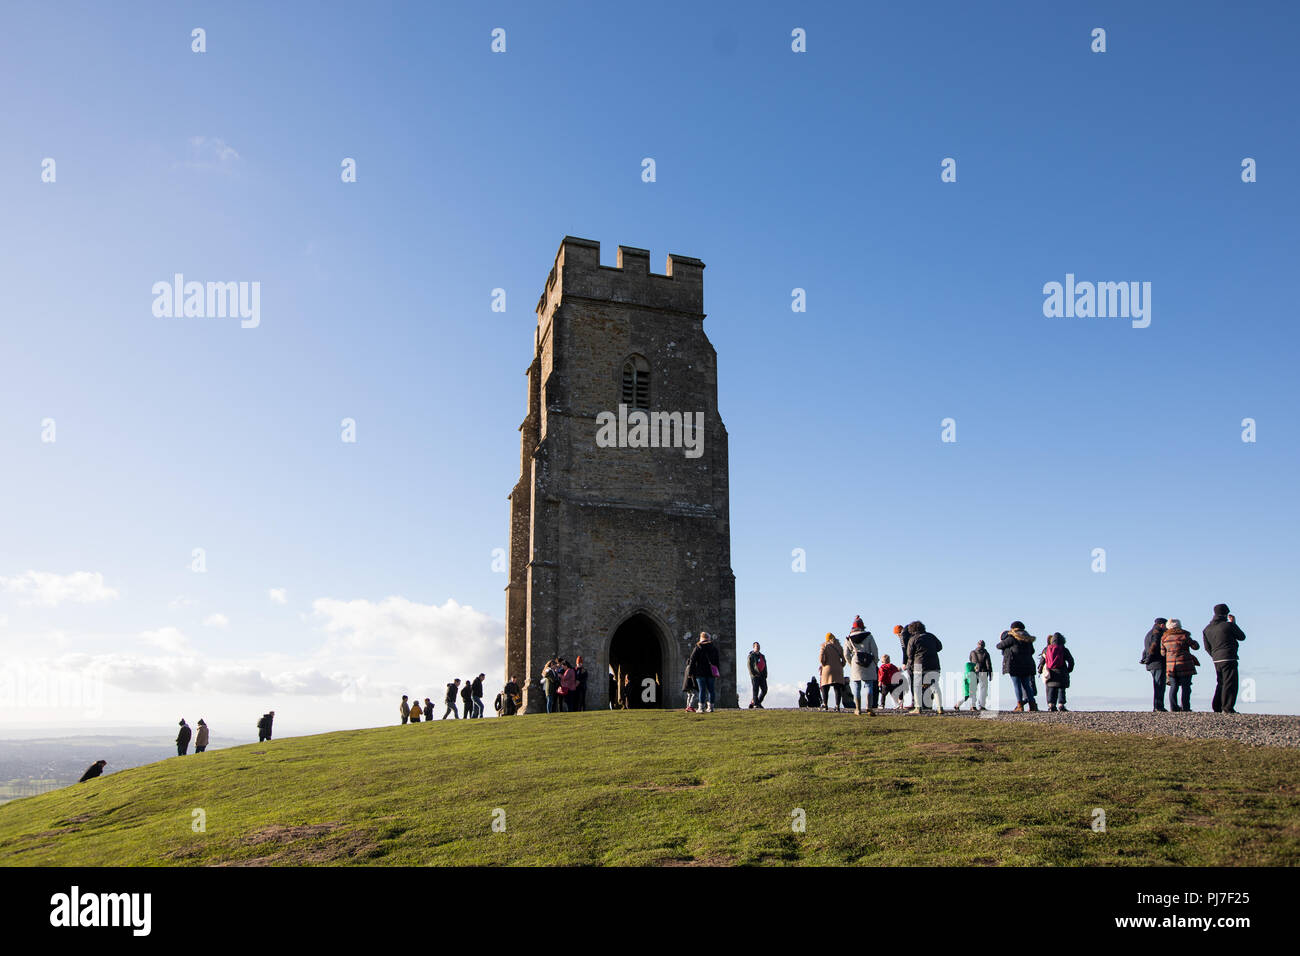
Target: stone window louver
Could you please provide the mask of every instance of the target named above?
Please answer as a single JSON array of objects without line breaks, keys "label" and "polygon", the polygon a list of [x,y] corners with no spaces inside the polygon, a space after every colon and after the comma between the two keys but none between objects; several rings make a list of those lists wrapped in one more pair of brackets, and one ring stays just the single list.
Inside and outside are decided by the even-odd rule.
[{"label": "stone window louver", "polygon": [[623,367],[622,380],[621,403],[631,408],[648,409],[650,401],[650,367],[648,361],[640,355],[634,355],[626,360]]}]

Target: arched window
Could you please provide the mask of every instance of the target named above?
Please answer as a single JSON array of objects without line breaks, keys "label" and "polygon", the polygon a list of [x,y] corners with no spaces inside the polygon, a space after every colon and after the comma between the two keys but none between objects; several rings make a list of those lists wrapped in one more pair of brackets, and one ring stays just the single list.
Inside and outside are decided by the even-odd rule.
[{"label": "arched window", "polygon": [[640,355],[633,355],[626,360],[623,367],[622,378],[621,403],[631,408],[648,409],[650,400],[650,367],[648,361]]}]

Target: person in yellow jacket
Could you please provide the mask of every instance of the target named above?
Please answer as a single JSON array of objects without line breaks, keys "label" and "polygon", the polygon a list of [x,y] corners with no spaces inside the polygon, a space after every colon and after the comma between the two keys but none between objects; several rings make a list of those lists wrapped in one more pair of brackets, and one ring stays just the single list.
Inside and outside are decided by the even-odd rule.
[{"label": "person in yellow jacket", "polygon": [[421,716],[422,712],[418,696],[411,705],[409,713],[409,719],[411,724],[413,724],[421,722]]}]

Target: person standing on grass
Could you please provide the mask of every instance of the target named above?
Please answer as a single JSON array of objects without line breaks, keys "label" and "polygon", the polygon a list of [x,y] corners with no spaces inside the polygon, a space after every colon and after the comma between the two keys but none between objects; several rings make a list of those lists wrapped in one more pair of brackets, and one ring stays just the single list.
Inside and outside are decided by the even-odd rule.
[{"label": "person standing on grass", "polygon": [[[855,616],[851,629],[846,638],[847,648],[856,714],[861,714],[865,699],[866,713],[872,716],[877,705],[878,648],[873,635],[864,627],[860,616]],[[862,696],[865,684],[866,697]]]},{"label": "person standing on grass", "polygon": [[1166,664],[1162,642],[1168,619],[1161,617],[1156,617],[1152,628],[1148,631],[1144,639],[1144,650],[1140,662],[1151,673],[1153,688],[1153,711],[1166,712],[1164,697],[1166,684]]},{"label": "person standing on grass", "polygon": [[474,718],[484,718],[483,692],[483,683],[485,678],[485,674],[481,673],[472,681],[472,694],[471,694]]},{"label": "person standing on grass", "polygon": [[[894,633],[899,637],[901,650],[899,664],[907,696],[911,696],[915,705],[915,697],[910,666],[907,654],[908,640],[909,636],[904,625],[899,624],[894,627]],[[900,706],[904,703],[905,697],[900,693],[899,700]]]},{"label": "person standing on grass", "polygon": [[503,716],[512,716],[517,714],[522,701],[522,694],[517,675],[511,675],[504,688]]},{"label": "person standing on grass", "polygon": [[457,696],[460,680],[455,678],[454,682],[447,684],[444,701],[445,705],[445,709],[441,719],[445,720],[448,715],[452,715],[454,719],[459,719],[459,713],[457,709]]},{"label": "person standing on grass", "polygon": [[762,709],[762,702],[768,692],[767,683],[767,667],[765,657],[761,652],[759,643],[755,641],[748,656],[747,667],[750,676],[752,692],[749,709]]},{"label": "person standing on grass", "polygon": [[1166,680],[1169,690],[1169,710],[1186,712],[1190,711],[1190,696],[1192,680],[1199,662],[1190,650],[1200,650],[1200,644],[1182,627],[1179,619],[1169,619],[1161,641],[1166,662]]},{"label": "person standing on grass", "polygon": [[834,689],[836,697],[835,712],[841,712],[843,701],[842,686],[844,682],[844,654],[833,633],[827,632],[819,652],[819,674],[821,709],[825,711],[829,709],[831,690]]},{"label": "person standing on grass", "polygon": [[541,678],[542,689],[545,697],[546,713],[551,714],[558,712],[557,692],[559,687],[559,675],[557,670],[558,664],[556,658],[551,658],[544,667]]},{"label": "person standing on grass", "polygon": [[928,632],[920,620],[909,623],[907,630],[909,635],[908,658],[912,665],[914,706],[912,712],[918,714],[925,712],[927,698],[933,700],[935,712],[943,714],[941,690],[939,684],[941,676],[939,654],[942,649],[942,643],[936,636]]},{"label": "person standing on grass", "polygon": [[886,700],[890,698],[894,699],[897,709],[903,709],[903,690],[901,686],[903,679],[899,668],[891,662],[890,655],[886,654],[882,656],[877,675],[882,709]]},{"label": "person standing on grass", "polygon": [[107,761],[101,759],[97,761],[89,767],[87,769],[80,778],[78,782],[85,782],[101,775],[103,771],[104,766],[106,766]]},{"label": "person standing on grass", "polygon": [[1238,662],[1238,645],[1246,639],[1244,632],[1240,629],[1226,604],[1218,604],[1214,606],[1212,620],[1203,630],[1204,646],[1214,664],[1216,672],[1216,686],[1212,700],[1212,710],[1234,715],[1239,683]]},{"label": "person standing on grass", "polygon": [[468,677],[464,682],[461,688],[460,693],[462,704],[462,710],[461,719],[470,719],[473,717],[472,682]]},{"label": "person standing on grass", "polygon": [[408,700],[408,695],[403,695],[399,708],[400,722],[401,725],[407,725],[411,710]]},{"label": "person standing on grass", "polygon": [[209,742],[209,729],[202,717],[198,722],[197,727],[197,732],[195,738],[195,754],[204,752]]},{"label": "person standing on grass", "polygon": [[183,718],[179,722],[179,731],[176,739],[177,751],[178,755],[186,755],[187,753],[192,734],[192,730]]},{"label": "person standing on grass", "polygon": [[574,701],[577,711],[585,712],[586,708],[588,673],[584,665],[582,656],[578,655],[575,659],[574,671],[577,682]]},{"label": "person standing on grass", "polygon": [[1027,632],[1023,623],[1019,621],[1013,621],[1008,630],[1002,632],[997,648],[1003,651],[1002,673],[1010,676],[1017,701],[1014,712],[1038,711],[1036,699],[1034,644],[1036,638]]},{"label": "person standing on grass", "polygon": [[[961,700],[954,705],[954,710],[960,710],[961,705],[972,698],[975,688],[975,664],[969,660],[965,663],[962,681],[962,688],[963,696]],[[971,707],[972,713],[978,709],[973,702]]]},{"label": "person standing on grass", "polygon": [[985,646],[985,641],[979,640],[976,647],[969,656],[969,662],[974,665],[974,671],[971,677],[973,702],[972,709],[978,711],[986,710],[987,697],[989,685],[992,678],[992,669],[991,656]]},{"label": "person standing on grass", "polygon": [[1043,674],[1048,693],[1049,711],[1066,712],[1066,691],[1070,683],[1070,675],[1075,665],[1074,659],[1071,653],[1065,646],[1065,638],[1060,632],[1048,636],[1048,644],[1039,660],[1040,669]]},{"label": "person standing on grass", "polygon": [[684,676],[682,689],[686,703],[686,713],[692,713],[696,712],[696,706],[698,699],[698,685],[695,677],[692,676],[688,667]]},{"label": "person standing on grass", "polygon": [[698,713],[713,713],[716,696],[716,680],[720,673],[718,652],[708,633],[702,631],[687,661],[687,671],[696,681],[699,696]]},{"label": "person standing on grass", "polygon": [[423,710],[425,722],[431,722],[433,719],[432,715],[434,707],[430,699],[426,697],[424,700],[424,706]]},{"label": "person standing on grass", "polygon": [[411,724],[417,724],[421,722],[422,710],[418,697],[416,697],[409,709],[409,718]]},{"label": "person standing on grass", "polygon": [[562,709],[567,712],[573,712],[576,708],[576,695],[578,683],[575,669],[567,661],[561,660],[561,676],[558,691],[562,698]]}]

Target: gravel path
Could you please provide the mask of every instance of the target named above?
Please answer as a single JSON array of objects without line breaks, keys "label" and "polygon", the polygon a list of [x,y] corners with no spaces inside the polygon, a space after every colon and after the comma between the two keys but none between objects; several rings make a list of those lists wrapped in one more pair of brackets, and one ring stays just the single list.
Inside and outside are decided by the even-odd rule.
[{"label": "gravel path", "polygon": [[[1127,733],[1150,737],[1173,736],[1195,739],[1215,739],[1234,740],[1253,745],[1300,748],[1300,716],[1287,715],[1219,714],[1212,712],[1163,713],[1151,712],[1077,712],[1053,713],[1044,711],[1019,713],[1003,711],[992,719],[1022,721],[1104,733]],[[982,716],[966,713],[967,717]]]}]

